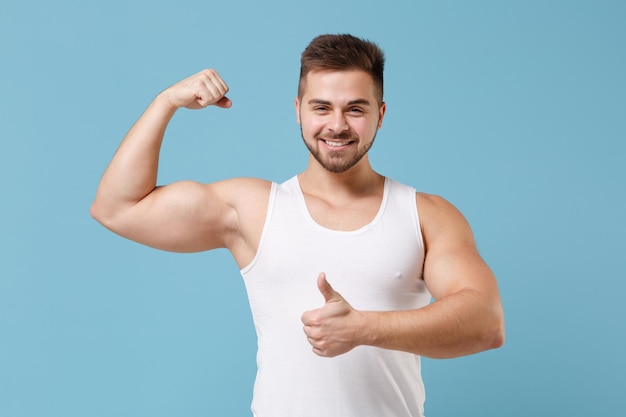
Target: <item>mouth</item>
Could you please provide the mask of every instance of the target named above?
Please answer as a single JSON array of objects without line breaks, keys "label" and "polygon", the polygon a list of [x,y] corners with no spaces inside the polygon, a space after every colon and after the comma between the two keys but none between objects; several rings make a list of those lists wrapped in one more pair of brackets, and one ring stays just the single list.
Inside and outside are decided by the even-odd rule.
[{"label": "mouth", "polygon": [[327,139],[319,139],[323,142],[330,148],[338,148],[347,146],[354,142],[354,140],[347,140]]}]

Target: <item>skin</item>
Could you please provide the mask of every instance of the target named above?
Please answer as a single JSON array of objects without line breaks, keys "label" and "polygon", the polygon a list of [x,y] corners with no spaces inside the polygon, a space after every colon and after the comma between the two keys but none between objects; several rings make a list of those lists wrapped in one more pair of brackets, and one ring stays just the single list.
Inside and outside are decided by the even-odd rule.
[{"label": "skin", "polygon": [[[201,109],[211,105],[226,109],[233,105],[227,97],[228,87],[215,70],[205,70],[168,88],[158,95],[127,134],[102,177],[91,211],[93,217],[115,233],[143,244],[168,251],[191,252],[227,247],[241,269],[255,257],[266,215],[271,183],[265,180],[238,178],[207,184],[185,181],[162,186],[156,185],[159,152],[167,125],[178,108]],[[502,307],[495,277],[478,253],[470,227],[460,212],[448,202],[437,196],[417,193],[416,197],[426,249],[424,280],[436,302],[417,310],[381,312],[355,310],[328,282],[322,270],[317,278],[318,288],[325,301],[319,308],[302,314],[304,335],[317,355],[331,357],[344,354],[360,344],[409,352],[435,358],[462,356],[501,346],[504,341],[504,325]],[[386,104],[376,101],[374,84],[370,76],[362,71],[315,71],[308,74],[303,94],[295,100],[296,119],[301,128],[303,140],[310,152],[308,166],[298,177],[311,216],[321,225],[336,230],[355,230],[370,222],[375,216],[382,199],[385,178],[372,169],[367,153],[385,116]]]}]

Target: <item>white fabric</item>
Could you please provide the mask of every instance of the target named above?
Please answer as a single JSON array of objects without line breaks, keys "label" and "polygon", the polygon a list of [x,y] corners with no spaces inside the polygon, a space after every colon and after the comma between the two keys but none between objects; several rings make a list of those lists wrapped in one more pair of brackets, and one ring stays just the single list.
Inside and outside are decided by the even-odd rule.
[{"label": "white fabric", "polygon": [[329,283],[356,309],[381,311],[415,309],[427,305],[431,298],[422,279],[424,250],[415,200],[415,190],[387,178],[379,212],[371,223],[355,231],[336,231],[325,228],[316,223],[309,214],[296,176],[281,184],[273,184],[267,216],[258,251],[254,260],[241,271],[248,294],[258,339],[257,372],[252,409],[255,417],[344,417],[423,416],[424,390],[421,375],[420,357],[412,354],[366,346],[360,346],[345,354],[332,358],[322,358],[314,354],[303,332],[301,316],[304,311],[322,307],[324,300],[316,285],[318,274],[325,271]]}]

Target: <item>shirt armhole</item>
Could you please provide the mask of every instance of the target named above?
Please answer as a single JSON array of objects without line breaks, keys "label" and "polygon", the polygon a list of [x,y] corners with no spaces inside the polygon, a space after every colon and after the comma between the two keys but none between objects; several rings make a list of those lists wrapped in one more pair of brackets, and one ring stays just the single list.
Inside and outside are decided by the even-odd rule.
[{"label": "shirt armhole", "polygon": [[274,205],[276,198],[278,183],[272,182],[271,186],[270,195],[268,203],[267,212],[261,236],[259,241],[257,250],[255,255],[251,262],[240,270],[240,273],[243,275],[249,272],[253,267],[256,263],[262,251],[263,246],[265,239],[273,213]]}]

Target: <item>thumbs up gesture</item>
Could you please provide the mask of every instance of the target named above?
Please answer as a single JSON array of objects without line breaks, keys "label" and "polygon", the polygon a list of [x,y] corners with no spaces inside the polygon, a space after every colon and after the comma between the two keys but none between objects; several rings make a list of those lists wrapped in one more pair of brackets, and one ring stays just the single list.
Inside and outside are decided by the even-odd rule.
[{"label": "thumbs up gesture", "polygon": [[320,308],[305,312],[302,316],[306,338],[313,348],[313,352],[320,356],[327,357],[333,357],[348,352],[359,344],[357,340],[363,321],[360,313],[352,308],[346,300],[337,292],[331,286],[326,279],[325,273],[320,273],[317,280],[318,288],[326,303]]}]

